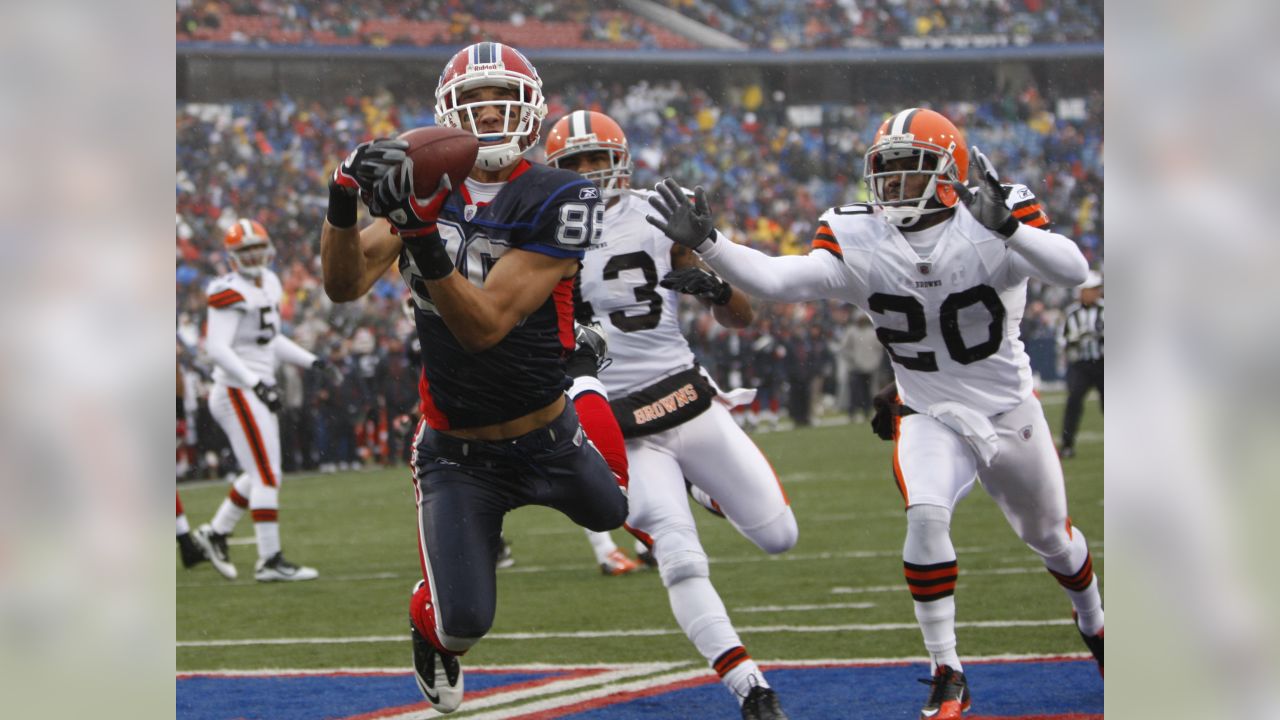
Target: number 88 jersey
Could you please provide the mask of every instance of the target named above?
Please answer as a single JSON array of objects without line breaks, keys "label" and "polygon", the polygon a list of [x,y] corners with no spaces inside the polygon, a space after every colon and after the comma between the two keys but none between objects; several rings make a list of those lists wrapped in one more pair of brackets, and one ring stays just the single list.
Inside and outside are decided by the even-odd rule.
[{"label": "number 88 jersey", "polygon": [[612,363],[599,375],[613,399],[646,387],[674,372],[692,367],[695,358],[679,328],[677,292],[658,286],[659,281],[671,271],[671,240],[644,219],[652,211],[646,200],[651,191],[629,191],[620,194],[618,202],[606,209],[601,243],[588,249],[583,262],[580,291],[584,304],[579,307],[580,315],[588,313],[606,328]]},{"label": "number 88 jersey", "polygon": [[820,219],[813,247],[837,257],[845,267],[844,298],[867,311],[893,364],[902,403],[920,412],[941,401],[955,401],[991,417],[1010,410],[1031,394],[1033,382],[1029,361],[1018,330],[1025,309],[1027,277],[1002,239],[978,223],[964,207],[958,207],[954,217],[921,233],[937,230],[936,244],[925,258],[917,254],[900,231],[865,204],[829,209]]}]

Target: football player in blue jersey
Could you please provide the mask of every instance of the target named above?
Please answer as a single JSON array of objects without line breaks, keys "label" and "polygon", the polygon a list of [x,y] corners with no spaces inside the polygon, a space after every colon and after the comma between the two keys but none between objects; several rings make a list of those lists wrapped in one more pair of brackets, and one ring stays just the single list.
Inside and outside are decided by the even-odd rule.
[{"label": "football player in blue jersey", "polygon": [[[537,70],[517,49],[497,43],[482,42],[461,50],[446,64],[435,93],[436,124],[471,131],[481,142],[475,166],[462,187],[450,187],[446,174],[437,188],[414,188],[412,172],[403,172],[405,143],[389,138],[359,145],[335,171],[321,247],[325,291],[336,302],[360,299],[395,261],[412,295],[422,355],[421,408],[411,459],[418,508],[419,550],[423,579],[413,591],[410,612],[415,670],[420,689],[438,712],[452,712],[462,701],[463,681],[458,658],[491,629],[496,605],[495,569],[504,514],[530,503],[556,508],[583,527],[602,532],[622,526],[628,509],[623,482],[584,433],[573,404],[566,400],[566,361],[574,349],[573,283],[586,247],[599,237],[599,189],[577,173],[529,163],[521,156],[536,143],[546,107]],[[357,198],[364,198],[376,220],[362,231],[356,228]]]}]

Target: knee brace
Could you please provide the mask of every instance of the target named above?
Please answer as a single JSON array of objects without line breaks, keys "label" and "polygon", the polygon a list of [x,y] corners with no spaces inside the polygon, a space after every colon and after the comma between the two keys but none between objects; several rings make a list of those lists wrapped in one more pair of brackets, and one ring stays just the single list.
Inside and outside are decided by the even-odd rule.
[{"label": "knee brace", "polygon": [[913,505],[907,509],[907,532],[903,553],[904,561],[920,565],[929,565],[956,560],[956,555],[949,535],[951,511],[944,507],[933,505]]},{"label": "knee brace", "polygon": [[659,564],[659,571],[663,584],[668,588],[683,580],[693,577],[709,577],[709,563],[693,526],[669,529],[654,535],[654,552]]},{"label": "knee brace", "polygon": [[767,554],[778,554],[790,550],[796,543],[798,539],[798,526],[793,512],[788,505],[777,516],[763,524],[754,528],[742,529],[743,534]]}]

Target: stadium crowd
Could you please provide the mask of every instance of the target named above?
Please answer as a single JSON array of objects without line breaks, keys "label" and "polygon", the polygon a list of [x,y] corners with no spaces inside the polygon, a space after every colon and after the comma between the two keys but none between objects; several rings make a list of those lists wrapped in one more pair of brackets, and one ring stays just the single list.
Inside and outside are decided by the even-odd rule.
[{"label": "stadium crowd", "polygon": [[[188,368],[186,464],[191,473],[211,473],[227,466],[218,459],[217,434],[200,401],[198,348],[207,280],[228,270],[221,249],[222,230],[241,216],[259,220],[272,233],[284,295],[280,310],[288,335],[343,370],[343,378],[289,367],[283,374],[285,409],[281,417],[285,470],[334,468],[400,459],[416,398],[416,371],[405,347],[412,325],[402,310],[403,286],[397,276],[385,276],[364,301],[334,306],[325,296],[319,279],[318,232],[328,199],[324,177],[351,147],[365,139],[432,123],[429,103],[381,92],[335,104],[288,98],[227,104],[179,104],[177,115],[177,277],[179,342]],[[825,107],[826,122],[803,128],[788,120],[785,98],[770,97],[758,86],[731,88],[723,98],[673,82],[626,85],[581,84],[550,96],[546,127],[571,109],[586,108],[608,112],[628,133],[636,166],[632,184],[646,188],[668,174],[688,186],[703,185],[714,200],[720,227],[734,239],[774,254],[805,253],[819,214],[827,207],[863,200],[862,157],[880,119],[912,100]],[[1093,266],[1102,264],[1102,98],[1096,93],[1062,113],[1056,101],[1029,87],[1016,96],[935,105],[991,157],[1003,176],[1033,188],[1060,231],[1078,241]],[[763,305],[753,328],[726,331],[692,306],[683,314],[685,328],[703,364],[725,383],[761,388],[757,404],[742,421],[772,424],[784,413],[799,425],[811,422],[820,403],[835,398],[855,416],[864,410],[845,405],[852,368],[849,339],[858,321],[855,310],[836,304]],[[1071,291],[1041,286],[1032,280],[1022,332],[1035,370],[1044,380],[1058,377],[1052,331]],[[888,372],[881,351],[880,376]]]},{"label": "stadium crowd", "polygon": [[1098,42],[1102,40],[1102,0],[824,0],[801,4],[764,0],[661,0],[665,5],[699,22],[730,35],[753,48],[766,48],[777,51],[840,48],[912,47],[927,39],[968,40],[952,43],[958,46],[987,43],[1028,44]]},{"label": "stadium crowd", "polygon": [[[428,0],[422,3],[399,0],[341,3],[330,0],[178,0],[176,12],[178,42],[199,40],[276,45],[460,46],[482,39],[504,41],[525,48],[551,47],[667,49],[696,47],[696,43],[613,4],[583,1],[522,3],[511,0]],[[1102,42],[1102,0],[824,0],[808,3],[786,3],[775,0],[661,0],[665,5],[691,19],[725,33],[753,48],[779,51],[836,48],[922,47],[934,42],[956,46]]]}]

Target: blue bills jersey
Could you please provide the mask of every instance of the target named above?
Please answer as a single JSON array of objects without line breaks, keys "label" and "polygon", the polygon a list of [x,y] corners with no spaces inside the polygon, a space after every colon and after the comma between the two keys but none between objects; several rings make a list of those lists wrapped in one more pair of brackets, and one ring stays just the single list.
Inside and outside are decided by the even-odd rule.
[{"label": "blue bills jersey", "polygon": [[[573,278],[562,279],[544,303],[491,348],[475,353],[463,349],[437,312],[411,250],[401,250],[398,267],[413,296],[423,367],[419,385],[422,412],[431,428],[442,430],[485,426],[517,418],[552,403],[569,385],[563,364],[573,345]],[[502,189],[489,203],[473,203],[465,187],[457,188],[446,201],[438,220],[438,230],[459,273],[481,287],[491,269],[510,248],[581,260],[587,247],[599,239],[604,208],[596,187],[576,173],[521,161]]]}]

